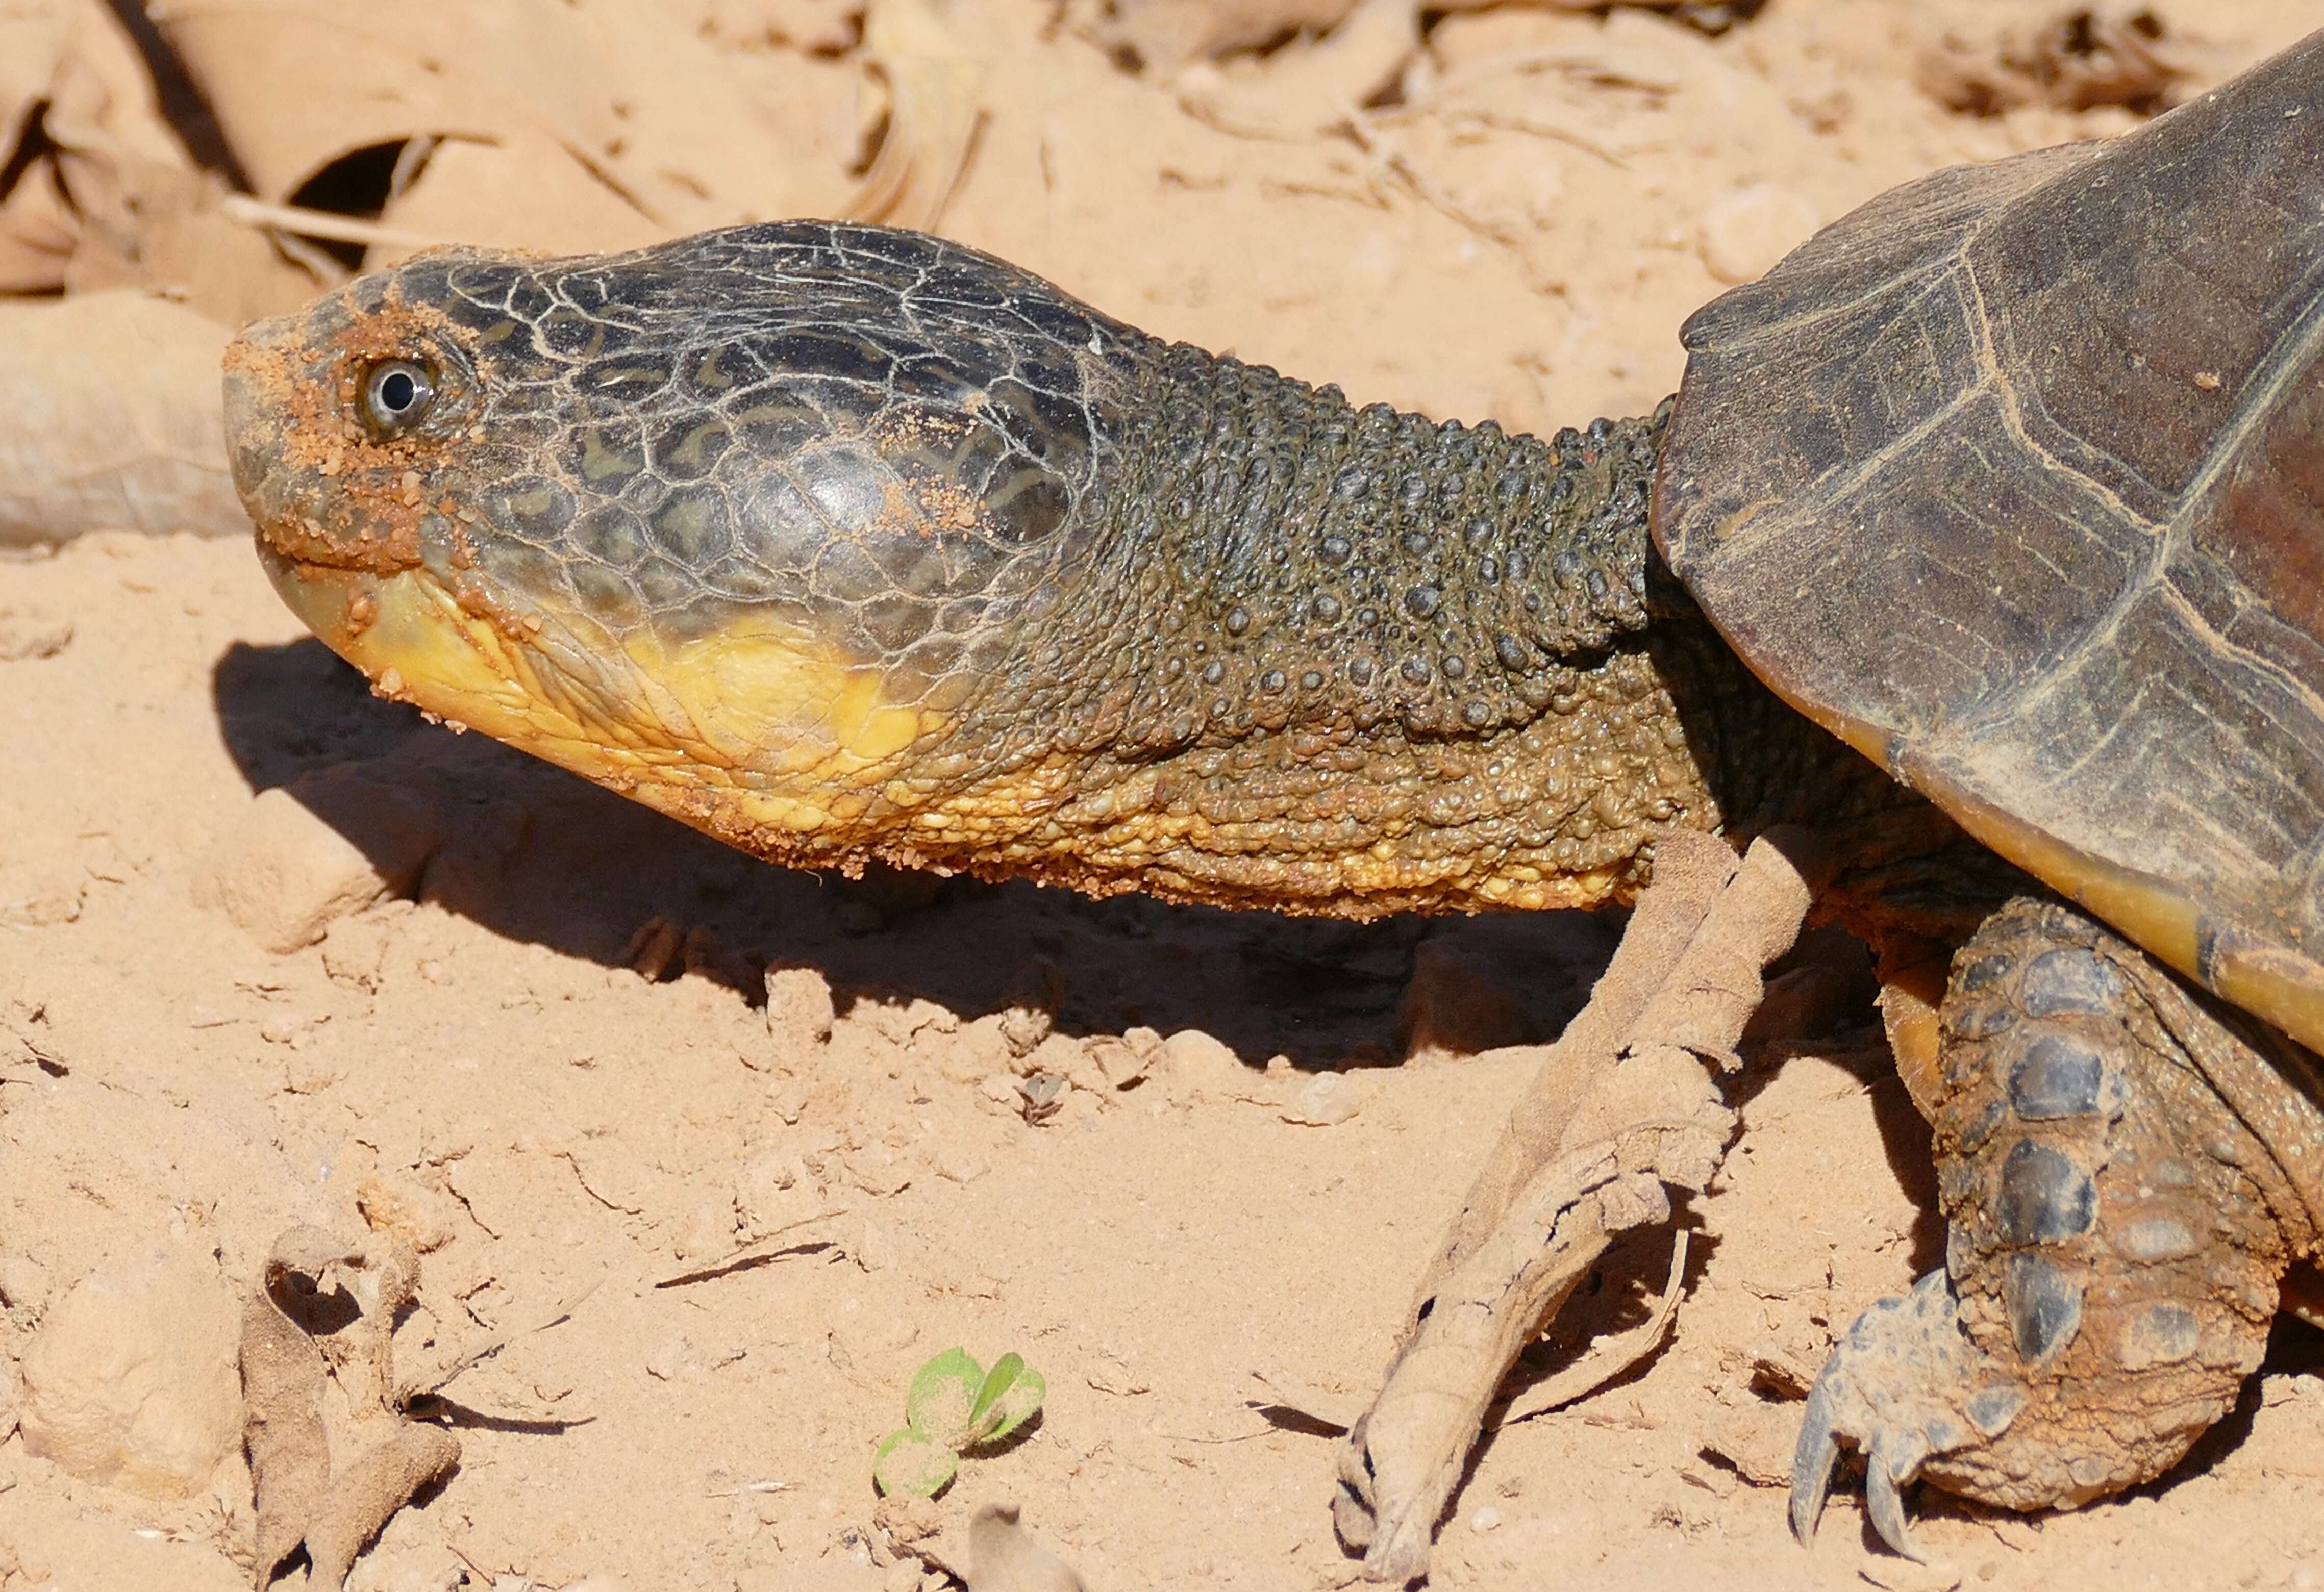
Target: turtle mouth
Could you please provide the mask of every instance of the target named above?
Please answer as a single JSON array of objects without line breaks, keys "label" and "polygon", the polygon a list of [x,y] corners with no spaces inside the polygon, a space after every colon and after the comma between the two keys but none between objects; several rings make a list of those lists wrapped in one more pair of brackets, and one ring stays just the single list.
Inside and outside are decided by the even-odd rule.
[{"label": "turtle mouth", "polygon": [[516,625],[479,602],[472,585],[456,593],[423,565],[385,572],[293,557],[263,536],[257,548],[262,564],[284,604],[332,650],[367,676],[375,695],[418,707],[459,728],[475,728],[595,778],[611,778],[640,740],[634,714],[595,661],[600,656],[550,630],[537,616]]},{"label": "turtle mouth", "polygon": [[484,611],[472,581],[455,592],[423,565],[386,573],[289,557],[261,538],[259,560],[288,609],[329,649],[364,675],[375,696],[413,706],[457,732],[474,729],[599,783],[636,794],[641,784],[682,780],[699,758],[669,730],[650,686],[618,651],[533,613],[528,625]]},{"label": "turtle mouth", "polygon": [[457,729],[474,729],[691,822],[723,833],[721,813],[756,830],[807,835],[859,818],[870,805],[888,760],[942,725],[919,707],[888,702],[874,674],[838,664],[813,636],[740,624],[669,648],[647,635],[615,636],[589,618],[543,605],[485,600],[472,570],[448,583],[425,564],[387,573],[295,558],[261,538],[259,558],[285,605],[331,649],[366,675],[374,695],[416,706]]}]

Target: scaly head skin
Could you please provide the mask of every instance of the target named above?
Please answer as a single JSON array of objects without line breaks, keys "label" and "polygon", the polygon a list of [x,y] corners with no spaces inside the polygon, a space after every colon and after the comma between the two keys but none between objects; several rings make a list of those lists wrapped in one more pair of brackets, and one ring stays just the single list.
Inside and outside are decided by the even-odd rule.
[{"label": "scaly head skin", "polygon": [[[853,262],[869,285],[851,300],[838,250],[798,252],[798,281],[759,277],[753,251],[706,242],[621,259],[545,263],[447,251],[350,285],[303,314],[254,326],[227,355],[234,466],[270,573],[294,612],[383,690],[684,814],[783,852],[811,853],[864,838],[863,817],[911,750],[940,736],[994,656],[996,632],[1053,580],[1072,539],[1060,529],[1094,475],[1084,387],[1104,377],[1106,334],[1093,318],[1048,322],[1057,368],[1022,372],[1002,337],[941,322],[1007,314],[964,281],[954,303],[942,278],[885,262]],[[927,326],[894,319],[907,281],[924,296]],[[857,337],[837,328],[853,319],[885,330]],[[921,343],[923,358],[896,361],[899,343]]]},{"label": "scaly head skin", "polygon": [[[348,285],[301,315],[254,326],[227,355],[231,458],[269,572],[291,608],[382,692],[556,761],[770,860],[852,869],[872,858],[1187,899],[1366,916],[1405,908],[1579,906],[1630,893],[1662,829],[1720,826],[1739,797],[1711,780],[1720,732],[1764,717],[1766,701],[1649,561],[1644,507],[1658,421],[1600,425],[1547,442],[1422,420],[1144,336],[1010,266],[940,241],[882,229],[793,223],[707,235],[627,255],[550,262],[443,251]],[[1768,743],[1749,760],[1794,790],[1830,782]],[[1649,587],[1677,619],[1649,626]]]}]

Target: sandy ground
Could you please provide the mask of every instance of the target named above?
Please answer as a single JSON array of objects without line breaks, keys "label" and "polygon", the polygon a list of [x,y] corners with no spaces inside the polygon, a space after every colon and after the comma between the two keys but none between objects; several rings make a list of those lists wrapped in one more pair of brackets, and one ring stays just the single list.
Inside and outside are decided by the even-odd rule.
[{"label": "sandy ground", "polygon": [[[195,1278],[165,1337],[244,1293],[286,1224],[397,1225],[424,1248],[422,1303],[398,1337],[405,1364],[441,1363],[506,1339],[443,1390],[464,1449],[458,1472],[394,1518],[349,1583],[368,1592],[473,1587],[901,1588],[947,1585],[876,1530],[868,1462],[918,1365],[943,1348],[1020,1352],[1047,1376],[1049,1401],[1029,1436],[965,1468],[946,1507],[1002,1497],[1094,1587],[1338,1587],[1355,1579],[1326,1515],[1335,1445],[1252,1378],[1345,1401],[1374,1387],[1418,1271],[1535,1054],[1402,1057],[1397,1019],[1416,982],[1502,1002],[1499,1039],[1550,1038],[1603,966],[1618,925],[1565,916],[1348,927],[1074,898],[1028,888],[814,879],[768,870],[557,772],[376,701],[280,609],[243,543],[105,534],[0,570],[0,1587],[228,1589],[250,1584],[251,1488],[238,1452],[171,1502],[71,1475],[10,1434],[18,1371],[86,1276]],[[1717,40],[1647,14],[1502,10],[1442,20],[1401,105],[1363,114],[1363,133],[1252,125],[1250,107],[1291,104],[1303,47],[1221,69],[1179,95],[1130,72],[1045,9],[988,0],[988,116],[945,230],[1024,262],[1130,320],[1434,413],[1542,428],[1646,408],[1675,383],[1684,312],[1856,202],[1931,167],[2132,125],[2125,109],[1949,112],[1919,86],[1921,52],[1946,31],[1987,55],[2014,4],[1781,0]],[[2018,1519],[1923,1500],[1934,1570],[1874,1552],[1849,1494],[1811,1552],[1789,1541],[1780,1486],[1799,1406],[1755,1367],[1813,1367],[1855,1312],[1940,1258],[1924,1133],[1894,1078],[1866,1007],[1832,1035],[1759,1051],[1735,1089],[1746,1127],[1718,1187],[1689,1206],[1688,1290],[1672,1344],[1631,1377],[1564,1411],[1505,1427],[1483,1447],[1439,1543],[1437,1587],[2315,1587],[2324,1577],[2314,1523],[2324,1484],[2324,1339],[2289,1325],[2232,1417],[2162,1483],[2075,1514]],[[402,894],[337,919],[319,945],[277,956],[198,898],[222,864],[285,833],[254,793],[347,765],[410,796],[433,857]],[[2164,51],[2207,83],[2296,36],[2310,5],[2157,3]],[[1526,1372],[1554,1367],[1591,1330],[1638,1320],[1670,1257],[1666,1230],[1619,1246]],[[775,49],[755,69],[822,115],[832,63]],[[1053,1116],[1028,1123],[1016,1081],[1034,1070],[1072,1077]],[[654,980],[632,965],[657,917],[693,944]],[[146,1375],[128,1328],[88,1352],[115,1386]],[[1358,1109],[1329,1126],[1306,1124],[1318,1077],[1345,1079]],[[1146,1064],[1127,1088],[1102,1073],[1123,1035]]]}]

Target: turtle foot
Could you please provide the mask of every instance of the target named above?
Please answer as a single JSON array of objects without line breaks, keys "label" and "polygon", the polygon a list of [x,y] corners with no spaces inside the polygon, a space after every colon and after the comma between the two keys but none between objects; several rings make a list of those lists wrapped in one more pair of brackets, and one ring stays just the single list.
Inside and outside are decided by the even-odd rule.
[{"label": "turtle foot", "polygon": [[1883,1541],[1917,1560],[1903,1495],[1914,1480],[2011,1511],[2076,1507],[2161,1475],[2227,1407],[2263,1353],[2287,1250],[2306,1244],[2310,1219],[2249,1127],[2272,1108],[2234,1107],[2224,1092],[2267,1100],[2267,1085],[2240,1083],[2264,1064],[2192,995],[2112,934],[2062,904],[2024,897],[1996,912],[1954,958],[1936,1054],[1903,1072],[1932,1127],[1948,1230],[1945,1267],[1859,1316],[1831,1353],[1812,1392],[1795,1459],[1791,1512],[1801,1539],[1813,1532],[1841,1445],[1863,1453],[1868,1513]]},{"label": "turtle foot", "polygon": [[1861,1314],[1830,1355],[1810,1394],[1792,1469],[1791,1517],[1795,1534],[1804,1544],[1813,1539],[1843,1441],[1865,1456],[1867,1506],[1874,1527],[1886,1545],[1910,1560],[1926,1561],[1910,1529],[1902,1493],[1932,1458],[1989,1442],[2006,1429],[2028,1398],[1999,1365],[1976,1348],[1962,1331],[1958,1302],[1944,1271],[1924,1275],[1906,1296],[1880,1301]]}]

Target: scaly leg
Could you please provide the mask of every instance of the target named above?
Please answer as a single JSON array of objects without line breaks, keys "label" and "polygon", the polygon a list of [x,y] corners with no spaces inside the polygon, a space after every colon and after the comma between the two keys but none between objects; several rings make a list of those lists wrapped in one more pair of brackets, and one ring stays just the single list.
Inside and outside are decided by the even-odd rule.
[{"label": "scaly leg", "polygon": [[2228,1407],[2262,1356],[2290,1253],[2312,1240],[2306,1203],[2231,1098],[2254,1094],[2235,1082],[2268,1065],[2241,1034],[2138,950],[2077,911],[2054,901],[2019,897],[1989,918],[1957,956],[1942,1007],[1938,1065],[1904,1072],[1934,1132],[1941,1199],[1949,1225],[1946,1267],[1862,1314],[1834,1349],[1812,1389],[1795,1459],[1792,1514],[1803,1541],[1812,1535],[1843,1440],[1866,1452],[1868,1514],[1896,1551],[1918,1559],[1899,1489],[1920,1475],[1968,1497],[2015,1509],[2078,1505],[2160,1475]]},{"label": "scaly leg", "polygon": [[1792,945],[1813,890],[1793,860],[1815,855],[1806,836],[1757,841],[1739,870],[1722,842],[1683,832],[1659,842],[1655,879],[1590,1003],[1551,1052],[1476,1180],[1421,1288],[1410,1325],[1370,1412],[1348,1433],[1333,1513],[1343,1540],[1364,1551],[1369,1578],[1400,1583],[1426,1572],[1434,1534],[1498,1385],[1518,1354],[1619,1229],[1669,1218],[1666,1186],[1700,1190],[1716,1169],[1734,1125],[1705,1061],[1725,1064],[1761,997],[1760,970]]}]

